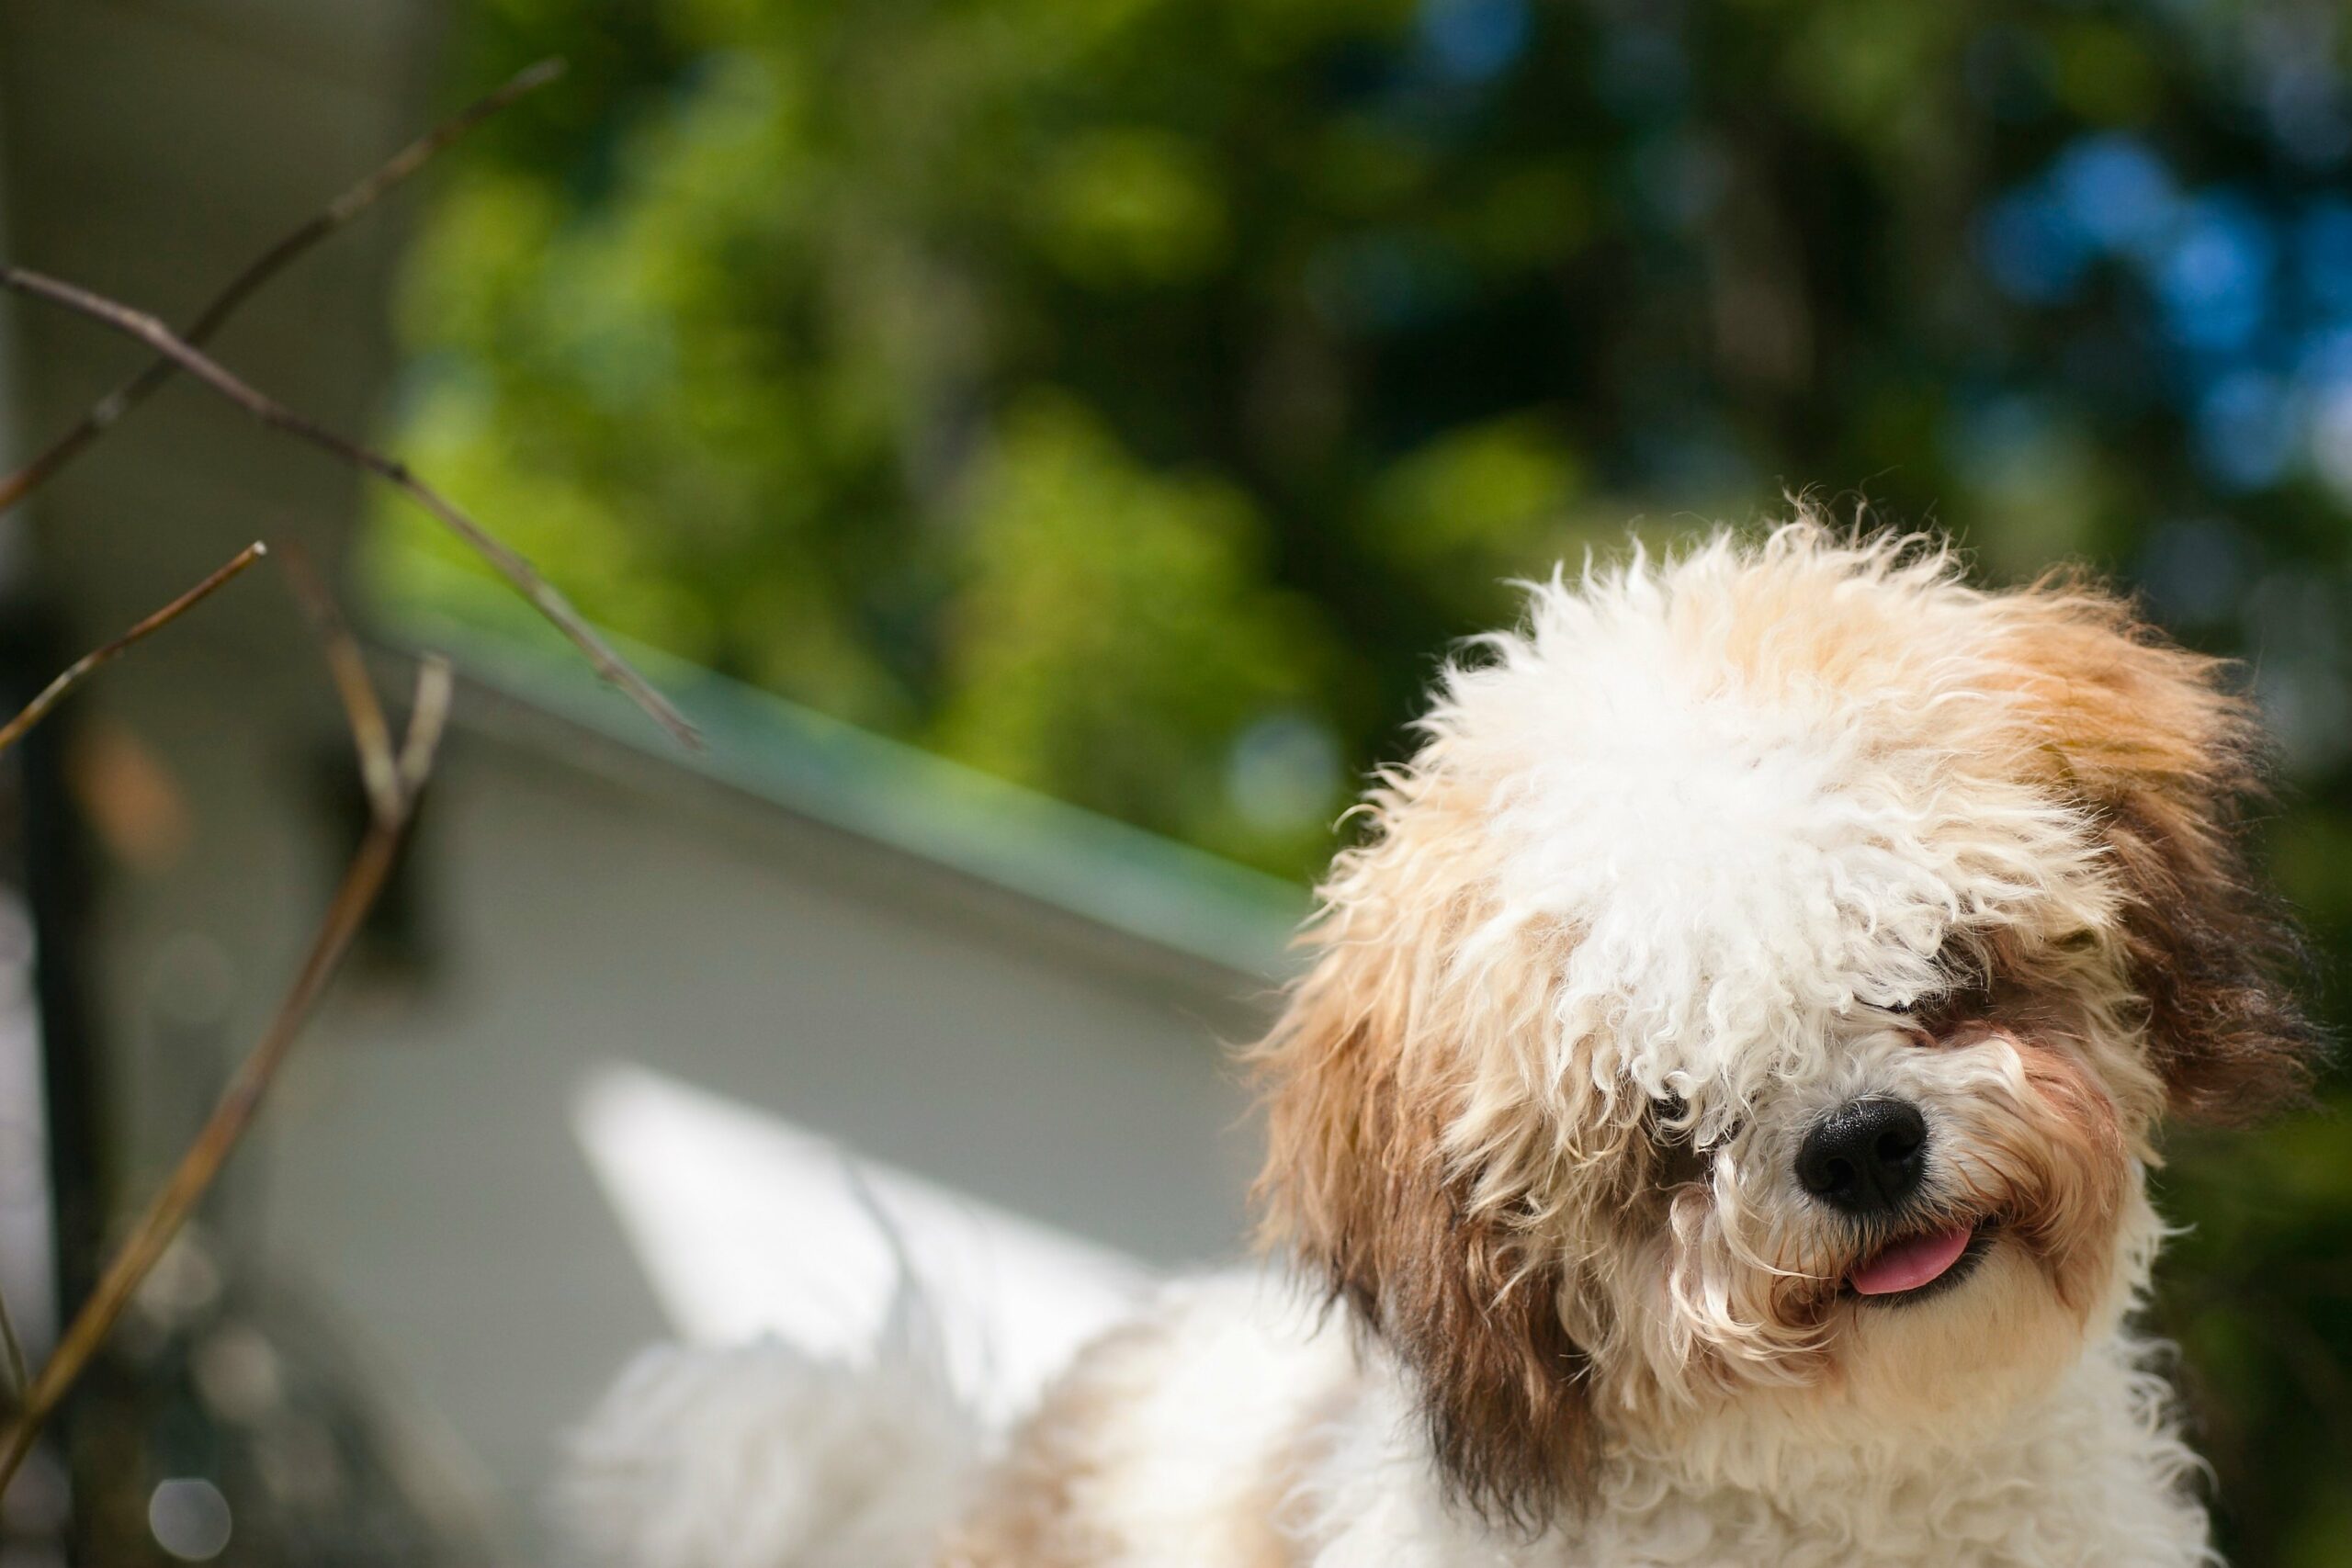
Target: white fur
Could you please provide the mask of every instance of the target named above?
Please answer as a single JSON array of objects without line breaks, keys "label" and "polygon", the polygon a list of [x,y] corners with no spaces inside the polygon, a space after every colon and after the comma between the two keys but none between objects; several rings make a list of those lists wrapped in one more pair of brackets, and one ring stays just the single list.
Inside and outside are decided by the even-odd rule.
[{"label": "white fur", "polygon": [[[2162,1232],[2143,1189],[2163,1096],[2129,976],[2128,900],[2098,806],[2049,783],[2064,671],[2035,666],[2036,637],[2098,620],[2082,599],[1984,596],[1958,584],[1950,563],[1795,527],[1758,547],[1720,539],[1680,558],[1535,586],[1529,623],[1447,672],[1415,760],[1379,781],[1366,841],[1340,856],[1315,936],[1322,955],[1260,1060],[1275,1087],[1275,1154],[1267,1177],[1280,1235],[1351,1297],[1328,1312],[1262,1282],[1193,1284],[1084,1357],[980,1483],[969,1521],[944,1536],[969,1427],[919,1388],[781,1359],[643,1364],[589,1429],[573,1489],[629,1568],[1563,1568],[1672,1564],[2192,1565],[2211,1561],[2191,1458],[2130,1323]],[[1533,1534],[1457,1499],[1424,1415],[1432,1374],[1396,1348],[1351,1186],[1362,1166],[1388,1179],[1448,1183],[1454,1218],[1518,1260],[1513,1280],[1549,1279],[1600,1435],[1583,1491]],[[1933,1129],[1923,1201],[1934,1218],[2001,1221],[1981,1269],[1939,1297],[1887,1308],[1838,1294],[1875,1241],[1802,1190],[1795,1151],[1824,1113],[1863,1096],[1910,1100]],[[2035,1010],[1938,1032],[1899,1010],[1951,984],[1952,953],[2019,953]],[[1395,1114],[1357,1127],[1347,1097],[1296,1087],[1370,1052]],[[1691,1173],[1660,1178],[1657,1138],[1686,1134]],[[2056,776],[2104,765],[2090,741]]]},{"label": "white fur", "polygon": [[[1123,1380],[1134,1395],[1097,1440],[1121,1461],[1094,1502],[1116,1526],[1119,1545],[1102,1568],[1240,1568],[1229,1538],[1241,1507],[1264,1506],[1270,1477],[1283,1475],[1300,1413],[1313,1413],[1317,1461],[1275,1492],[1277,1529],[1298,1545],[1298,1568],[1627,1568],[1649,1564],[1944,1565],[1948,1568],[2198,1568],[2210,1562],[2201,1512],[2183,1491],[2199,1466],[2170,1427],[2163,1383],[2138,1366],[2144,1348],[2117,1335],[1968,1442],[1838,1450],[1727,1485],[1709,1471],[1730,1456],[1698,1452],[1613,1465],[1589,1515],[1530,1539],[1494,1530],[1449,1506],[1437,1490],[1400,1371],[1376,1352],[1360,1357],[1342,1330],[1270,1280],[1217,1280],[1173,1286],[1147,1319],[1148,1339],[1124,1358]],[[592,1562],[618,1568],[910,1568],[933,1562],[936,1534],[970,1491],[978,1451],[970,1421],[935,1398],[937,1386],[812,1367],[788,1349],[652,1351],[631,1366],[574,1446],[566,1491]]]},{"label": "white fur", "polygon": [[967,1496],[982,1450],[978,1422],[956,1404],[933,1359],[903,1350],[888,1350],[865,1365],[817,1360],[772,1340],[734,1349],[655,1347],[634,1359],[570,1443],[557,1505],[558,1522],[581,1561],[620,1568],[879,1568],[923,1562],[931,1540]]},{"label": "white fur", "polygon": [[[2133,1367],[2138,1347],[2118,1337],[2015,1406],[1995,1428],[1951,1443],[1828,1446],[1726,1486],[1715,1470],[1723,1456],[1703,1451],[1629,1458],[1610,1467],[1601,1494],[1585,1516],[1524,1540],[1449,1507],[1434,1484],[1402,1374],[1375,1353],[1350,1381],[1343,1402],[1326,1404],[1329,1450],[1292,1490],[1290,1531],[1311,1568],[1576,1568],[1585,1565],[1764,1564],[1826,1568],[1838,1564],[2060,1565],[2184,1568],[2207,1562],[2201,1514],[2179,1492],[2197,1461],[2166,1426],[2162,1384]],[[1302,1335],[1296,1309],[1269,1311],[1261,1300],[1233,1295],[1177,1300],[1166,1310],[1163,1348],[1171,1377],[1229,1344],[1242,1321],[1262,1338],[1255,1359],[1281,1355],[1303,1367],[1318,1365],[1335,1334]],[[1261,1479],[1281,1461],[1271,1450],[1232,1440],[1229,1414],[1210,1397],[1160,1433],[1165,1451],[1224,1454],[1237,1479]],[[1140,1568],[1221,1560],[1146,1549],[1114,1561]],[[1328,1388],[1312,1377],[1282,1381],[1285,1393],[1329,1401]],[[1265,1383],[1253,1381],[1248,1397],[1261,1401]]]}]

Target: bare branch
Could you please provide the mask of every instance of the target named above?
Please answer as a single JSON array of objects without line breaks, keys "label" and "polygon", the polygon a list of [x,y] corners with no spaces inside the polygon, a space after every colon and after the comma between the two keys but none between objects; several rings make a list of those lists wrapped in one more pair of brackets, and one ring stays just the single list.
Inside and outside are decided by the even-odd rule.
[{"label": "bare branch", "polygon": [[[242,1139],[267,1090],[384,886],[418,797],[414,788],[402,792],[393,817],[373,818],[313,937],[300,968],[264,1033],[230,1080],[213,1111],[162,1190],[150,1201],[25,1396],[21,1412],[0,1450],[0,1495],[26,1459],[44,1423],[87,1365]],[[428,773],[447,700],[447,666],[435,660],[422,667],[408,733],[402,743],[402,775],[421,779]]]},{"label": "bare branch", "polygon": [[256,541],[170,603],[133,626],[119,637],[85,655],[57,677],[17,716],[0,728],[0,752],[5,752],[47,715],[62,698],[92,671],[179,617],[237,576],[267,553],[266,545]]},{"label": "bare branch", "polygon": [[412,809],[429,775],[453,698],[453,671],[448,660],[436,652],[424,655],[406,736],[398,757],[396,772],[405,808]]},{"label": "bare branch", "polygon": [[526,558],[491,535],[457,506],[410,471],[403,463],[342,435],[267,397],[175,335],[159,319],[76,286],[11,265],[0,265],[0,285],[73,310],[147,344],[218,393],[265,424],[309,443],[395,487],[463,539],[577,647],[603,677],[619,687],[684,745],[700,748],[700,734],[657,689],[605,642],[561,594]]},{"label": "bare branch", "polygon": [[[0,1448],[0,1495],[5,1494],[51,1415],[79,1378],[237,1146],[383,888],[432,768],[450,705],[453,681],[447,660],[432,655],[421,663],[406,730],[397,748],[353,637],[331,594],[303,558],[288,560],[289,576],[317,627],[348,719],[371,806],[370,823],[269,1023],[226,1086],[205,1126],[137,1221],[36,1378],[28,1379],[15,1329],[0,1299],[0,1336],[15,1382],[16,1418]],[[347,223],[480,121],[561,73],[560,61],[533,66],[407,148],[262,254],[216,296],[180,335],[156,319],[87,290],[12,266],[0,265],[0,285],[76,310],[148,344],[157,357],[93,407],[79,423],[18,471],[0,479],[2,512],[61,469],[175,373],[185,371],[266,425],[300,438],[390,484],[463,538],[586,655],[594,666],[684,744],[700,745],[699,735],[656,689],[610,649],[536,569],[399,462],[281,405],[249,386],[198,349],[246,299],[300,254]],[[0,732],[0,751],[22,737],[83,677],[187,611],[266,553],[257,542],[191,590],[69,669]]]},{"label": "bare branch", "polygon": [[[252,295],[301,254],[339,230],[420,169],[439,152],[523,96],[560,77],[566,67],[560,59],[548,59],[531,65],[409,145],[258,255],[215,295],[178,334],[189,344],[205,344]],[[0,479],[0,513],[5,513],[73,461],[80,453],[175,374],[179,367],[171,357],[160,355],[93,404],[77,423],[17,471]]]},{"label": "bare branch", "polygon": [[8,1382],[6,1391],[12,1412],[22,1407],[29,1384],[29,1377],[20,1338],[6,1302],[5,1292],[0,1292],[0,1340],[4,1340]]},{"label": "bare branch", "polygon": [[396,820],[402,813],[403,800],[399,767],[393,754],[390,729],[360,649],[334,598],[300,546],[288,546],[281,558],[286,575],[320,639],[348,721],[373,818],[379,823]]}]

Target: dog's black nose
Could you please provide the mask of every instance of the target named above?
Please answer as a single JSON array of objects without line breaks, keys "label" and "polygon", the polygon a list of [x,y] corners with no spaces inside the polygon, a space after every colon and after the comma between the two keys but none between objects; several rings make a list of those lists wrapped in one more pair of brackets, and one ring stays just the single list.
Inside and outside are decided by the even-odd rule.
[{"label": "dog's black nose", "polygon": [[1852,1101],[1828,1115],[1806,1135],[1796,1160],[1797,1177],[1808,1191],[1834,1208],[1851,1215],[1893,1213],[1917,1190],[1923,1177],[1928,1127],[1918,1109],[1902,1100],[1875,1098]]}]

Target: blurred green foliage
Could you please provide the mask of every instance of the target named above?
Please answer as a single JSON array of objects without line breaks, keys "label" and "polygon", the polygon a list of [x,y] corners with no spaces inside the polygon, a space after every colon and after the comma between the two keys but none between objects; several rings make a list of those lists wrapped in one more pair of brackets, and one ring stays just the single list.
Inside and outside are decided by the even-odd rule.
[{"label": "blurred green foliage", "polygon": [[[1401,726],[1448,641],[1511,615],[1510,580],[1645,532],[1772,516],[1787,486],[1956,535],[1995,581],[2081,556],[2124,581],[2186,638],[2250,656],[2288,773],[2270,841],[2329,973],[2352,939],[2352,212],[2344,12],[2318,0],[2106,0],[1954,6],[1905,0],[476,0],[463,10],[452,96],[548,51],[575,66],[455,160],[404,276],[402,446],[619,630],[1113,814],[1295,875],[1311,871],[1362,769],[1407,744]],[[2258,1135],[2185,1140],[2161,1184],[2184,1220],[2162,1307],[2220,1479],[2224,1543],[2242,1563],[2352,1563],[2352,1132],[2324,1109]],[[375,570],[413,591],[450,558],[438,537],[389,514],[375,532]]]}]

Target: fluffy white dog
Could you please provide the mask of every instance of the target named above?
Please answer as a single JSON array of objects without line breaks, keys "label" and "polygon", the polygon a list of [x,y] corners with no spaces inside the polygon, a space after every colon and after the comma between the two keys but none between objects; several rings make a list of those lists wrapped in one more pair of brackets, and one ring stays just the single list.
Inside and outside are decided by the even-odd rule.
[{"label": "fluffy white dog", "polygon": [[2292,943],[2247,882],[2233,832],[2253,773],[2249,716],[2213,662],[2162,641],[2116,600],[2071,579],[1998,594],[1967,588],[1941,551],[1797,524],[1756,545],[1724,536],[1678,558],[1536,587],[1524,628],[1485,639],[1444,675],[1414,760],[1377,780],[1362,842],[1339,856],[1310,936],[1317,959],[1255,1058],[1271,1106],[1266,1234],[1308,1290],[1220,1280],[1185,1287],[1090,1349],[985,1463],[963,1425],[923,1393],[768,1353],[641,1367],[583,1435],[574,1491],[628,1568],[1420,1568],[1659,1564],[2190,1564],[2211,1561],[2195,1468],[2130,1321],[2163,1231],[2144,1190],[2163,1115],[2243,1116],[2300,1087],[2313,1038],[2279,986]]}]

